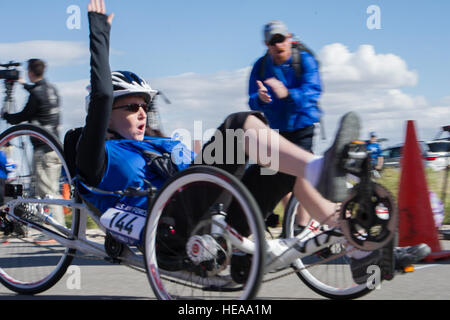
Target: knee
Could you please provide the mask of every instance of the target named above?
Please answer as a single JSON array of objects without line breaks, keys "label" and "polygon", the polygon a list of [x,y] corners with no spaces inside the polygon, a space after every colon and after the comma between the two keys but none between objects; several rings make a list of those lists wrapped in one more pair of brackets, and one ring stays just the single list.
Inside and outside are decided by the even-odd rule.
[{"label": "knee", "polygon": [[249,111],[247,112],[239,112],[231,114],[225,119],[224,124],[225,129],[244,129],[246,123],[255,123],[258,121],[262,122],[267,125],[267,121],[264,116],[264,115],[258,112],[255,112]]}]

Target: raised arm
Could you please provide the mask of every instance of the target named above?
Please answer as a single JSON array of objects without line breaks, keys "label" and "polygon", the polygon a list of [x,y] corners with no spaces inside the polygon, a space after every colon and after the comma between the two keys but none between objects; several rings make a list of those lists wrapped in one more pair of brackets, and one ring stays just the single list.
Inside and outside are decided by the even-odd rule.
[{"label": "raised arm", "polygon": [[103,175],[106,163],[105,150],[105,137],[107,132],[113,101],[113,91],[110,67],[109,64],[109,54],[110,32],[113,15],[105,16],[106,10],[104,0],[91,0],[88,7],[90,33],[91,73],[90,77],[91,85],[90,102],[86,119],[86,123],[78,145],[76,164],[80,175],[90,184],[94,186],[99,183]]}]

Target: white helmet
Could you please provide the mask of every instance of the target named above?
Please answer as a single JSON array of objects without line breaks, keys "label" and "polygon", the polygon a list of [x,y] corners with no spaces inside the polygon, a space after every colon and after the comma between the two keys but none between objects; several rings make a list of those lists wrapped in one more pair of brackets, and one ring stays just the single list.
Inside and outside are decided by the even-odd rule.
[{"label": "white helmet", "polygon": [[[153,99],[158,93],[158,91],[151,88],[149,84],[143,79],[131,72],[127,71],[115,71],[111,73],[112,80],[114,99],[127,96],[134,95],[142,95],[147,103],[150,103]],[[89,106],[90,100],[91,86],[86,87],[90,94],[86,98],[86,112]]]}]

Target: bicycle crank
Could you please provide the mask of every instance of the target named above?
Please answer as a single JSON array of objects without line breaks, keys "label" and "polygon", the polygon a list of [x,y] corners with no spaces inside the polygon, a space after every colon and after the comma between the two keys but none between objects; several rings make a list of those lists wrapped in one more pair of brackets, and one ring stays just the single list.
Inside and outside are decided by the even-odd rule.
[{"label": "bicycle crank", "polygon": [[343,233],[347,240],[355,247],[360,250],[371,251],[379,249],[388,244],[393,238],[397,231],[398,223],[398,211],[394,199],[388,190],[382,186],[372,182],[370,188],[360,184],[356,185],[350,192],[349,196],[342,204],[340,215],[340,226]]}]

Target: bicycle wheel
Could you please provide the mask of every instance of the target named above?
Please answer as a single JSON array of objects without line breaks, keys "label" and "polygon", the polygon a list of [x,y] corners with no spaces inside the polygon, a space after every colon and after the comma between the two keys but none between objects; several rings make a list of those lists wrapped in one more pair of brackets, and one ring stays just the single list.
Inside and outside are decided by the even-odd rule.
[{"label": "bicycle wheel", "polygon": [[[354,299],[363,296],[371,291],[366,284],[358,285],[353,280],[350,265],[350,259],[345,255],[341,257],[325,263],[320,263],[334,254],[338,254],[344,250],[343,245],[336,243],[311,255],[301,259],[296,260],[293,264],[294,269],[300,270],[296,274],[307,286],[315,292],[325,297],[332,299]],[[283,227],[287,238],[294,237],[294,232],[295,218],[299,201],[292,195],[285,210],[284,216]],[[305,236],[312,231],[307,228],[299,237]]]},{"label": "bicycle wheel", "polygon": [[[10,128],[0,134],[0,149],[4,151],[9,159],[15,162],[15,171],[7,180],[5,196],[5,204],[0,212],[0,282],[12,291],[22,294],[37,294],[50,288],[64,275],[73,258],[74,250],[66,248],[56,241],[58,238],[71,239],[78,229],[80,211],[57,205],[56,201],[60,198],[63,185],[70,186],[71,177],[63,155],[63,149],[59,140],[53,135],[44,129],[31,125],[19,125]],[[46,201],[55,201],[47,204]]]},{"label": "bicycle wheel", "polygon": [[[180,173],[168,182],[161,190],[150,208],[145,229],[145,264],[149,281],[157,299],[251,299],[255,297],[260,286],[264,270],[265,254],[264,224],[260,210],[252,196],[239,180],[222,170],[213,167],[195,166]],[[245,238],[236,233],[236,230],[223,223],[216,222],[232,212],[244,218],[252,237]]]}]

